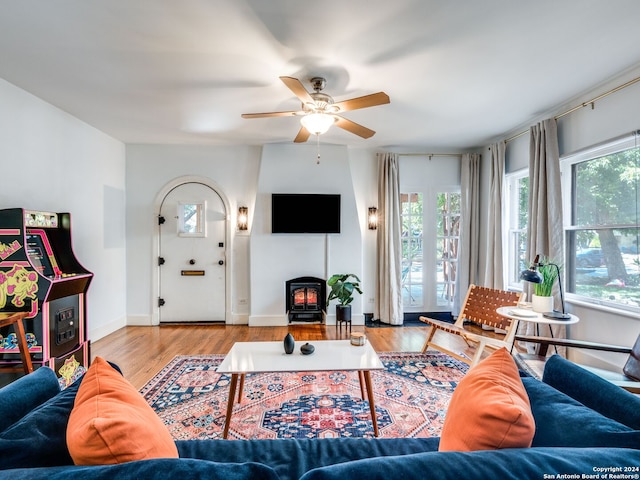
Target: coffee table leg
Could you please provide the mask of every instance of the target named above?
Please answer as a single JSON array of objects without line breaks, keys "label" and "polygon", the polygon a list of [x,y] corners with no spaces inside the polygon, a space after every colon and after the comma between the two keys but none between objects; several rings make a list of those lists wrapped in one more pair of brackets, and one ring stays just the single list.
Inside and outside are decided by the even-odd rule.
[{"label": "coffee table leg", "polygon": [[238,394],[238,403],[241,403],[242,399],[244,385],[245,379],[245,374],[241,374],[240,379],[240,384]]},{"label": "coffee table leg", "polygon": [[361,396],[362,400],[366,400],[367,398],[365,394],[365,387],[364,372],[360,370],[359,372],[358,370],[359,381],[361,392]]},{"label": "coffee table leg", "polygon": [[371,414],[374,431],[374,436],[378,438],[379,434],[377,420],[375,409],[374,397],[370,371],[366,370],[362,372],[364,376],[366,387]]},{"label": "coffee table leg", "polygon": [[238,379],[239,374],[233,373],[231,377],[231,381],[230,386],[228,399],[227,410],[224,427],[223,434],[223,439],[227,439],[230,423],[235,397],[236,390]]}]

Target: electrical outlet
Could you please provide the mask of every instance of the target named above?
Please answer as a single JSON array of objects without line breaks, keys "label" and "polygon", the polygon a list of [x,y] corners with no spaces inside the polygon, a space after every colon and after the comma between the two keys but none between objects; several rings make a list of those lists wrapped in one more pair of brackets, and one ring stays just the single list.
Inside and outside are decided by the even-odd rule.
[{"label": "electrical outlet", "polygon": [[247,305],[247,299],[242,298],[244,299],[239,299],[238,302],[239,305]]}]

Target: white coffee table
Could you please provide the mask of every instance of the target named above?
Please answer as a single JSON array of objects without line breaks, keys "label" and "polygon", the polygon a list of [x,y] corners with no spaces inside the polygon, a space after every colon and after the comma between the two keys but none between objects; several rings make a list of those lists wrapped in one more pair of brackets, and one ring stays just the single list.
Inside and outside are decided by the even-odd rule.
[{"label": "white coffee table", "polygon": [[347,340],[319,340],[310,342],[316,349],[311,355],[302,355],[299,348],[304,342],[296,342],[296,348],[292,354],[285,354],[282,342],[239,342],[235,343],[218,368],[217,373],[231,374],[231,380],[223,436],[227,439],[239,378],[240,386],[238,394],[238,402],[240,404],[245,375],[253,373],[278,372],[344,371],[358,371],[362,400],[368,400],[374,429],[374,435],[378,437],[378,429],[370,371],[375,370],[383,370],[384,366],[375,351],[368,342],[362,346],[354,346]]}]

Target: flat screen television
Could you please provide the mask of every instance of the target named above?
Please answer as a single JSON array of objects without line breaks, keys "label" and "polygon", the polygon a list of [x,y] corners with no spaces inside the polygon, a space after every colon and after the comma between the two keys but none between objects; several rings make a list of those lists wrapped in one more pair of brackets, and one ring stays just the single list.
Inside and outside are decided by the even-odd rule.
[{"label": "flat screen television", "polygon": [[319,234],[335,234],[340,233],[341,219],[341,196],[337,194],[297,194],[276,193],[272,195],[272,233],[293,233],[302,234],[306,233]]}]

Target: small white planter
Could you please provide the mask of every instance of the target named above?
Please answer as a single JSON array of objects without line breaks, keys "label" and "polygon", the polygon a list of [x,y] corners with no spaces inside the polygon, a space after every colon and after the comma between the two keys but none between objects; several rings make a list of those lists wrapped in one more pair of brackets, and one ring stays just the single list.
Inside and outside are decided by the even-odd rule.
[{"label": "small white planter", "polygon": [[533,294],[532,297],[532,310],[535,312],[542,313],[549,312],[553,311],[554,300],[552,296],[540,296]]}]

